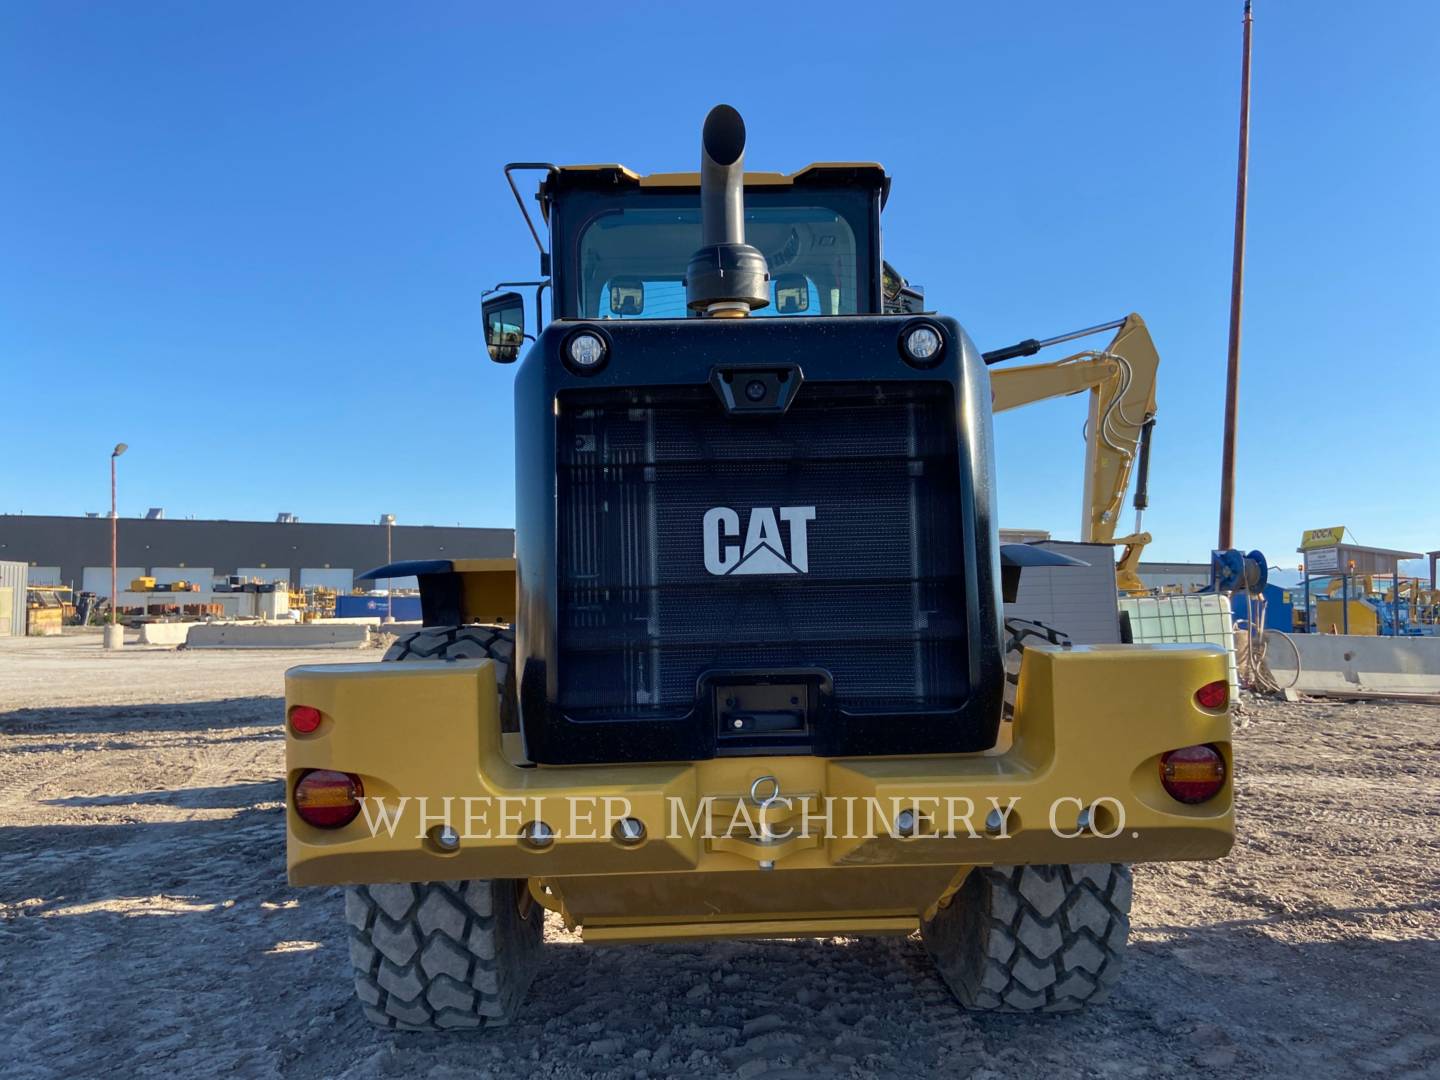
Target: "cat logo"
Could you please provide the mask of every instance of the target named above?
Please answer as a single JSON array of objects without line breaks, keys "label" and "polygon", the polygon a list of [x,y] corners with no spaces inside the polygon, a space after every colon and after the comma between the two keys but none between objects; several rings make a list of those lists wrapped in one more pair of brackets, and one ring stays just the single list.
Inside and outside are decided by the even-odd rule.
[{"label": "cat logo", "polygon": [[[729,507],[716,507],[707,511],[703,518],[704,560],[707,571],[714,576],[804,574],[808,572],[808,523],[816,518],[814,506],[773,507],[751,508],[742,546],[740,539],[740,515]],[[785,522],[789,549],[781,538],[780,522]]]}]

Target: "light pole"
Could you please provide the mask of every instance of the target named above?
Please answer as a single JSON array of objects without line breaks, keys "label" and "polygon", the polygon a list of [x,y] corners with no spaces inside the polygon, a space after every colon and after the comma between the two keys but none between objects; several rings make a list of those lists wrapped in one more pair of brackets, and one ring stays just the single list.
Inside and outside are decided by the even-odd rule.
[{"label": "light pole", "polygon": [[111,498],[111,605],[109,625],[105,627],[103,646],[107,649],[117,649],[123,646],[123,630],[118,623],[118,528],[116,468],[116,460],[129,448],[124,442],[116,444],[110,458]]},{"label": "light pole", "polygon": [[[392,562],[392,529],[396,519],[394,514],[382,514],[379,521],[386,526],[386,566]],[[384,621],[388,623],[393,622],[393,578],[387,578],[387,613]]]}]

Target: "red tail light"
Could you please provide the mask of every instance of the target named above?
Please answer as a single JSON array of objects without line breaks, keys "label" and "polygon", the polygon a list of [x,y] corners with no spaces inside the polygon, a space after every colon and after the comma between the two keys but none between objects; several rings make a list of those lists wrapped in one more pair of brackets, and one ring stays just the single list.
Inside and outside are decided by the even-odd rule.
[{"label": "red tail light", "polygon": [[1160,758],[1159,768],[1161,783],[1167,793],[1179,802],[1192,805],[1205,802],[1214,797],[1223,787],[1226,776],[1225,759],[1213,745],[1197,745],[1169,751]]},{"label": "red tail light", "polygon": [[1195,692],[1194,697],[1197,704],[1206,709],[1218,711],[1227,709],[1229,701],[1229,685],[1227,680],[1220,680],[1203,685]]},{"label": "red tail light", "polygon": [[312,770],[303,774],[297,782],[294,791],[294,803],[297,814],[307,823],[318,828],[339,828],[351,822],[360,811],[360,801],[363,796],[363,786],[358,776],[330,770]]},{"label": "red tail light", "polygon": [[300,734],[308,734],[314,732],[320,725],[322,718],[321,711],[313,707],[300,705],[292,707],[289,711],[289,720],[292,730]]}]

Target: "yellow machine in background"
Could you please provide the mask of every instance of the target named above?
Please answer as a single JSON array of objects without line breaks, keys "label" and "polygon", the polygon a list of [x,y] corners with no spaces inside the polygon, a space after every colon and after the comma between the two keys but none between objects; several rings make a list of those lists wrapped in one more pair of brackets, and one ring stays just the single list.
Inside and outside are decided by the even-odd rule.
[{"label": "yellow machine in background", "polygon": [[1362,635],[1375,636],[1379,634],[1379,620],[1374,605],[1360,599],[1345,600],[1330,598],[1320,598],[1315,601],[1317,633],[1339,633],[1343,631],[1351,635]]},{"label": "yellow machine in background", "polygon": [[[997,413],[1042,400],[1088,392],[1090,412],[1085,427],[1084,508],[1080,536],[1082,542],[1116,544],[1124,549],[1117,563],[1117,583],[1122,592],[1147,593],[1138,575],[1138,562],[1152,535],[1141,530],[1141,515],[1148,502],[1146,479],[1149,441],[1156,410],[1156,382],[1159,357],[1143,318],[1133,313],[1119,323],[1114,339],[1103,349],[1083,351],[1049,363],[991,370],[993,411]],[[1125,492],[1137,464],[1139,468],[1135,500],[1136,518],[1132,532],[1117,536]],[[987,353],[987,360],[1005,357]]]},{"label": "yellow machine in background", "polygon": [[75,611],[69,586],[30,585],[27,590],[26,636],[60,636],[64,624],[72,619]]},{"label": "yellow machine in background", "polygon": [[[1316,632],[1374,636],[1389,633],[1387,616],[1395,610],[1398,589],[1391,574],[1367,574],[1336,575],[1314,600]],[[1420,627],[1435,624],[1440,593],[1424,588],[1419,579],[1401,577],[1398,592],[1404,624]]]}]

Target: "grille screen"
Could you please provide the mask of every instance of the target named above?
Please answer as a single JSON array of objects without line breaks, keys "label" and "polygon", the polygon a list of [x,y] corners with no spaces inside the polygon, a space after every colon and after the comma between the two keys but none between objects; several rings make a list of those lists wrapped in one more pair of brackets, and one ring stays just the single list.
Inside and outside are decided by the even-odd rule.
[{"label": "grille screen", "polygon": [[728,416],[711,390],[565,395],[558,420],[558,704],[573,718],[675,715],[693,706],[698,676],[712,669],[823,667],[833,678],[835,704],[851,710],[955,706],[967,697],[959,478],[953,397],[947,384],[805,384],[783,417]]}]

